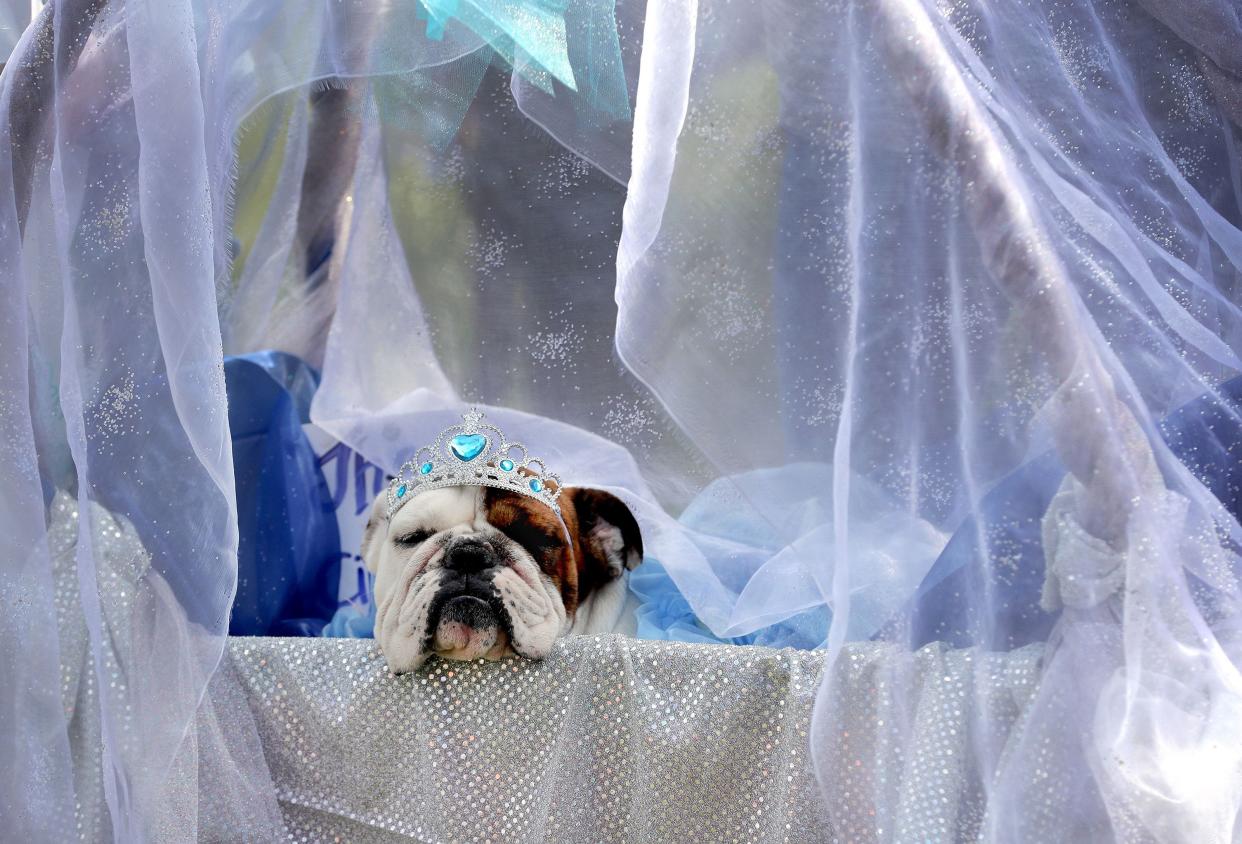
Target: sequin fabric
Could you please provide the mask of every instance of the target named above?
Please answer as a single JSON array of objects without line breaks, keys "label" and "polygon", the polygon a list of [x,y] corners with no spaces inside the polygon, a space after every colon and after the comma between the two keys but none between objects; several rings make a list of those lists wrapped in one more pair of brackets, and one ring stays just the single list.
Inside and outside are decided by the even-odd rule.
[{"label": "sequin fabric", "polygon": [[[835,672],[830,703],[840,728],[827,748],[842,778],[829,791],[838,799],[826,807],[811,769],[809,722],[823,667],[823,652],[643,641],[604,635],[563,639],[547,660],[462,663],[434,660],[418,674],[390,675],[373,641],[233,638],[227,651],[252,707],[290,834],[297,841],[558,842],[790,842],[896,840],[965,840],[977,826],[984,800],[972,768],[971,723],[986,710],[989,730],[1007,733],[1034,687],[1039,649],[985,656],[931,646],[911,655],[886,644],[851,644]],[[901,793],[901,813],[887,830],[876,814],[875,797]],[[895,698],[884,678],[896,669],[918,684],[918,699]],[[914,741],[899,740],[898,720],[914,734]]]},{"label": "sequin fabric", "polygon": [[420,673],[391,676],[374,642],[277,639],[233,639],[228,650],[255,709],[268,763],[295,838],[310,840],[357,840],[360,826],[372,828],[366,840],[493,842],[524,841],[815,841],[825,837],[807,756],[809,719],[823,656],[817,653],[646,642],[613,636],[562,639],[550,659],[540,662],[512,659],[497,663],[457,663],[434,660]]},{"label": "sequin fabric", "polygon": [[[999,840],[989,833],[988,770],[998,768],[997,752],[1018,741],[1040,742],[1041,738],[1023,732],[1022,718],[1038,690],[1042,644],[1003,653],[930,645],[913,652],[874,643],[849,643],[835,666],[824,704],[825,733],[815,737],[826,765],[837,777],[826,792],[835,841],[937,842]],[[1043,771],[1028,775],[1031,800],[1055,804],[1047,793],[1051,772]],[[1032,840],[1055,840],[1032,831]]]},{"label": "sequin fabric", "polygon": [[[101,765],[101,742],[97,680],[90,661],[88,633],[81,609],[74,555],[77,547],[78,513],[76,501],[63,492],[57,492],[49,509],[49,545],[55,588],[54,596],[59,634],[61,693],[71,745],[74,749],[74,785],[77,801],[73,832],[64,829],[67,840],[92,841],[105,839],[111,832],[104,806],[104,792]],[[109,545],[104,545],[101,556],[108,555]]]},{"label": "sequin fabric", "polygon": [[[76,499],[59,490],[50,504],[48,536],[57,618],[62,705],[73,770],[74,810],[71,816],[59,817],[56,837],[38,840],[96,842],[108,841],[199,842],[277,841],[287,834],[269,783],[249,705],[228,664],[221,665],[198,709],[186,712],[186,721],[137,724],[135,687],[166,681],[172,667],[149,662],[153,599],[170,596],[165,581],[152,569],[150,556],[130,521],[90,502],[90,574],[95,584],[100,640],[93,644],[82,608],[83,582],[79,575],[80,509]],[[134,772],[133,761],[151,746],[153,729],[177,732],[182,741],[173,758],[159,757],[159,764]],[[129,786],[151,796],[146,802],[108,798],[106,780],[127,769]],[[24,771],[36,800],[45,786],[32,771]],[[104,726],[100,712],[109,712],[111,733]],[[121,823],[115,823],[114,811],[121,812]]]},{"label": "sequin fabric", "polygon": [[[96,666],[80,598],[81,587],[76,566],[79,536],[79,510],[77,500],[63,491],[57,491],[49,508],[49,549],[51,556],[60,651],[61,693],[72,754],[76,800],[72,833],[66,828],[64,840],[99,841],[111,839],[113,832],[106,806],[98,670],[107,680],[107,704],[127,701],[129,677],[123,667],[134,639],[131,616],[140,591],[150,588],[145,578],[151,559],[129,523],[96,504],[91,504],[92,549],[97,560],[99,625],[107,636]],[[114,738],[116,753],[132,752],[137,739],[127,717],[120,717]],[[169,830],[166,817],[151,819],[159,829]]]}]

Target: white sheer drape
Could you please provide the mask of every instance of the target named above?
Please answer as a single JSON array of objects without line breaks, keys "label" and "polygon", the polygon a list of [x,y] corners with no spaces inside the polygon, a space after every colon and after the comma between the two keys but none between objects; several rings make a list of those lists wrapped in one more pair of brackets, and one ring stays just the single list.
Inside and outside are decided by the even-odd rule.
[{"label": "white sheer drape", "polygon": [[[372,5],[249,3],[130,3],[70,2],[51,4],[26,32],[4,70],[0,126],[0,227],[4,309],[0,386],[6,434],[3,463],[4,648],[8,681],[0,695],[3,828],[10,837],[67,841],[77,830],[102,829],[125,841],[194,837],[200,818],[197,790],[185,778],[229,766],[239,799],[263,783],[254,736],[225,735],[202,700],[220,657],[236,580],[236,518],[221,356],[225,342],[262,337],[263,308],[276,309],[282,299],[238,252],[232,233],[235,199],[255,176],[234,166],[242,118],[287,90],[339,85],[342,78],[427,72],[479,51],[484,41],[462,26],[430,39],[416,4]],[[73,555],[79,589],[75,614],[84,620],[98,709],[67,712],[61,704],[61,674],[83,670],[68,630],[56,627],[48,507],[58,489],[71,491],[83,516]],[[100,511],[133,526],[152,558],[128,588],[107,565]],[[293,237],[313,238],[333,222],[338,196],[307,203],[299,228],[266,227],[264,245],[289,254]],[[258,156],[266,162],[307,150],[312,124],[303,103]],[[577,114],[546,107],[540,121],[573,138]],[[267,200],[279,211],[299,208],[300,179]],[[84,729],[102,744],[98,758],[70,745]],[[353,123],[375,124],[376,110],[347,112]],[[605,133],[603,121],[582,119],[583,132]],[[309,181],[321,194],[335,184],[329,179]],[[245,294],[231,295],[235,266]],[[75,769],[100,788],[87,788],[75,779]]]},{"label": "white sheer drape", "polygon": [[[803,514],[782,551],[753,576],[731,611],[733,619],[769,618],[801,608],[814,588],[833,612],[829,660],[875,603],[868,590],[905,595],[932,561],[913,544],[890,555],[899,564],[881,574],[857,542],[877,548],[871,524],[891,538],[953,532],[968,521],[978,536],[968,565],[978,571],[953,598],[966,637],[1002,648],[1022,631],[1005,626],[1029,560],[1007,541],[1012,523],[1040,518],[1041,512],[988,509],[984,496],[1029,460],[1052,448],[1068,476],[1043,524],[1044,610],[1059,611],[1038,703],[1006,746],[975,748],[988,803],[976,831],[988,840],[1154,837],[1158,840],[1230,840],[1242,790],[1236,744],[1240,687],[1235,649],[1237,523],[1154,435],[1153,420],[1220,383],[1238,368],[1236,126],[1221,112],[1191,48],[1130,4],[933,4],[887,0],[873,3],[763,4],[763,12],[675,3],[649,15],[644,65],[675,84],[640,90],[635,162],[619,259],[617,344],[624,358],[708,455],[728,455],[721,471],[813,457],[823,462],[817,482],[788,483]],[[825,752],[818,770],[829,802],[847,799],[839,759]],[[841,718],[825,688],[812,747],[827,748]],[[891,830],[903,797],[877,782],[878,827]],[[773,505],[770,488],[739,482],[736,494],[755,512]],[[921,635],[900,613],[881,634],[901,642]],[[914,743],[918,724],[877,725],[896,744]],[[911,677],[895,670],[886,694],[914,695]],[[1202,778],[1186,770],[1195,758],[1212,759]]]}]

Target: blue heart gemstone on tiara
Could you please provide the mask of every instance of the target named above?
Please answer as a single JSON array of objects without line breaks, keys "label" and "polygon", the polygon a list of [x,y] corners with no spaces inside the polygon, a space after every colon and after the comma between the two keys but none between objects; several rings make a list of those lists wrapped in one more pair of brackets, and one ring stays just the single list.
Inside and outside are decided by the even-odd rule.
[{"label": "blue heart gemstone on tiara", "polygon": [[458,459],[467,462],[477,457],[485,448],[487,444],[487,439],[483,434],[458,434],[451,439],[450,446],[453,453]]},{"label": "blue heart gemstone on tiara", "polygon": [[[562,486],[559,478],[548,470],[544,462],[530,455],[524,445],[509,441],[495,425],[482,424],[483,414],[473,408],[462,414],[462,423],[443,429],[430,446],[423,446],[388,484],[389,517],[422,491],[434,487],[458,485],[477,485],[518,492],[534,497],[560,514],[559,494]],[[450,453],[464,465],[456,468],[448,458]],[[498,437],[494,449],[491,438]]]}]

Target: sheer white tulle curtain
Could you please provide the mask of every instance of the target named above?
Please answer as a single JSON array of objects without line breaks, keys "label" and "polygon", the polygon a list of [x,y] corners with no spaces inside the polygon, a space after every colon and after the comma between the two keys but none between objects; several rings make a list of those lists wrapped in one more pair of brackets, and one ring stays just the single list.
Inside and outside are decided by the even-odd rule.
[{"label": "sheer white tulle curtain", "polygon": [[[1024,720],[994,731],[1005,712],[978,705],[965,756],[950,762],[972,798],[943,807],[943,839],[1230,841],[1242,791],[1242,682],[1237,669],[1239,527],[1194,459],[1167,446],[1159,423],[1191,401],[1231,424],[1241,421],[1221,387],[1239,370],[1242,180],[1239,176],[1239,17],[1227,0],[930,3],[914,0],[537,4],[564,42],[497,34],[466,14],[438,29],[449,3],[75,2],[44,9],[5,68],[0,96],[0,323],[4,576],[0,807],[6,829],[34,840],[66,837],[88,815],[119,840],[188,840],[224,817],[262,837],[280,825],[255,738],[208,687],[221,653],[235,581],[236,523],[221,362],[224,353],[283,348],[322,369],[312,420],[388,470],[471,401],[578,482],[614,489],[639,515],[647,548],[715,634],[828,649],[811,743],[827,814],[863,799],[877,812],[871,840],[904,840],[912,805],[938,800],[917,753],[940,722],[921,684],[937,654],[1041,654],[1040,686],[1014,688]],[[848,754],[836,700],[849,640],[884,642],[868,759]],[[67,607],[57,597],[47,509],[62,490],[84,515],[67,564],[78,589]],[[101,546],[115,517],[149,549],[123,610]],[[63,673],[91,678],[98,697],[66,708]],[[100,765],[74,755],[92,711],[99,720]],[[80,666],[57,608],[84,619]]]},{"label": "sheer white tulle curtain", "polygon": [[[341,123],[310,120],[306,100],[344,87],[343,79],[426,77],[479,51],[485,41],[469,28],[453,26],[431,38],[425,6],[418,4],[68,2],[45,7],[16,46],[3,74],[0,168],[3,310],[4,508],[4,668],[0,803],[6,835],[39,841],[110,835],[116,840],[191,840],[204,830],[239,829],[258,840],[272,840],[279,824],[255,735],[236,732],[243,716],[222,717],[206,688],[219,663],[236,581],[237,527],[222,362],[223,349],[262,337],[263,309],[279,311],[285,294],[269,289],[234,235],[235,210],[250,190],[264,191],[266,204],[293,215],[290,228],[274,215],[262,233],[263,248],[286,258],[332,227],[340,194],[323,199],[323,192],[354,180],[350,144],[342,144],[339,181],[306,181],[321,192],[301,202],[302,181],[255,185],[269,163],[297,159]],[[525,73],[513,87],[526,101],[548,100],[541,122],[565,135],[597,137],[600,161],[617,142],[606,121],[562,112],[529,54],[510,57]],[[304,97],[269,132],[250,173],[238,159],[245,117],[282,105],[289,90]],[[368,97],[341,97],[355,138],[380,124],[382,113],[364,82]],[[51,541],[58,491],[76,499],[77,539],[68,550]],[[124,560],[119,571],[111,546],[133,531],[150,557]],[[388,217],[381,189],[370,195],[375,220]],[[378,160],[366,160],[357,173],[383,176]],[[78,589],[57,591],[65,572]],[[200,799],[199,776],[215,783]],[[397,261],[387,276],[407,279]]]},{"label": "sheer white tulle curtain", "polygon": [[[619,353],[722,472],[814,460],[818,473],[791,475],[778,494],[743,474],[734,485],[741,506],[777,521],[798,512],[780,550],[750,576],[730,620],[780,617],[817,598],[832,610],[829,661],[848,638],[876,635],[896,648],[882,681],[890,717],[876,725],[876,746],[911,747],[935,724],[917,716],[914,648],[935,641],[1001,650],[1047,639],[1042,683],[1024,724],[1001,746],[979,723],[973,746],[978,805],[944,807],[947,831],[988,840],[1084,839],[1230,840],[1242,790],[1236,753],[1217,754],[1219,739],[1235,745],[1240,702],[1236,646],[1238,524],[1156,434],[1155,422],[1193,397],[1237,419],[1218,387],[1238,369],[1239,203],[1237,129],[1228,109],[1238,85],[1215,61],[1232,58],[1215,36],[1198,47],[1130,3],[770,3],[745,11],[713,4],[669,4],[649,17],[643,70],[664,84],[640,89],[634,164],[618,261]],[[820,700],[812,745],[829,808],[873,799],[881,838],[901,834],[903,813],[926,786],[902,775],[917,760],[897,758],[860,784],[841,748],[830,670]],[[1204,2],[1168,25],[1201,36],[1214,24],[1238,33],[1236,9]],[[1191,759],[1206,760],[1212,774],[1192,775]],[[927,593],[938,577],[952,586]]]}]

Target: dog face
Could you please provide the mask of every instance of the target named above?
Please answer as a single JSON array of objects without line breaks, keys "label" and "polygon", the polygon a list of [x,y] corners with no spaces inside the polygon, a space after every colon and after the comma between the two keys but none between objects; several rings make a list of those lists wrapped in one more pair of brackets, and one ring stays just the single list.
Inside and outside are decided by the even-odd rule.
[{"label": "dog face", "polygon": [[463,486],[437,489],[419,494],[388,519],[386,496],[377,497],[364,535],[362,553],[367,568],[375,573],[376,637],[392,672],[416,670],[433,652],[451,660],[496,659],[511,653],[530,658],[546,657],[555,639],[569,631],[575,614],[595,591],[642,561],[642,545],[636,521],[622,501],[604,491],[568,487],[559,495],[564,528],[548,505],[517,493],[485,487]]}]

